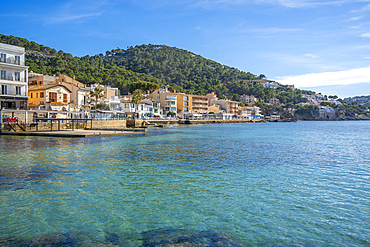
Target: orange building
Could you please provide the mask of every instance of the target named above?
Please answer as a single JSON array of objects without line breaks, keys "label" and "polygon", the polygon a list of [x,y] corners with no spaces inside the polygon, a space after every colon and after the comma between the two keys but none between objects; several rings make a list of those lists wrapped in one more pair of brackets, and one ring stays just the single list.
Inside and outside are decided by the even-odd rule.
[{"label": "orange building", "polygon": [[55,84],[57,85],[49,84],[51,85],[34,86],[29,88],[28,92],[29,100],[29,108],[36,108],[40,106],[44,106],[48,109],[51,109],[51,106],[68,106],[70,103],[70,97],[71,91],[66,86]]}]

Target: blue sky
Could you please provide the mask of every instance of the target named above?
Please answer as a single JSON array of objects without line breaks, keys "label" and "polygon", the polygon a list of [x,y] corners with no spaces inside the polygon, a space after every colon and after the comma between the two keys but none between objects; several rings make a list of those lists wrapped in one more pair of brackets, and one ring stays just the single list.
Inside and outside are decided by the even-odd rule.
[{"label": "blue sky", "polygon": [[124,0],[26,1],[1,1],[0,33],[24,38],[60,50],[70,53],[75,56],[95,55],[118,47],[122,48],[144,44],[162,44],[188,50],[211,60],[259,75],[264,74],[270,79],[286,84],[293,84],[300,89],[308,89],[330,95],[337,94],[341,98],[358,95],[370,95],[370,0],[336,0],[332,1],[290,0],[156,0]]}]

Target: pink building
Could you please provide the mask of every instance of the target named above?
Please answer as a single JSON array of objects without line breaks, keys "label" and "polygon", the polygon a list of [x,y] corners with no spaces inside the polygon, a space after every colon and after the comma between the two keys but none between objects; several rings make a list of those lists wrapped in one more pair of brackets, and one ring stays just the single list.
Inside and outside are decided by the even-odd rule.
[{"label": "pink building", "polygon": [[269,102],[271,104],[280,104],[280,100],[276,98],[271,98],[266,100],[268,101],[266,102]]},{"label": "pink building", "polygon": [[213,99],[217,100],[218,98],[216,94],[215,95],[213,91],[212,93],[208,93],[206,96],[208,99],[208,106],[212,105],[211,104],[211,100]]}]

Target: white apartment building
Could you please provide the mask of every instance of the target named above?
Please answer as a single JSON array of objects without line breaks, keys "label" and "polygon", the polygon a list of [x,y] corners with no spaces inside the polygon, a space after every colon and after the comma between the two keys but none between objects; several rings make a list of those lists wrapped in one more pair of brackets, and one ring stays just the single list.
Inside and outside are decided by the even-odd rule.
[{"label": "white apartment building", "polygon": [[1,108],[10,109],[28,109],[28,66],[25,66],[25,48],[6,44],[0,43],[0,70],[1,74],[0,81],[0,100]]}]

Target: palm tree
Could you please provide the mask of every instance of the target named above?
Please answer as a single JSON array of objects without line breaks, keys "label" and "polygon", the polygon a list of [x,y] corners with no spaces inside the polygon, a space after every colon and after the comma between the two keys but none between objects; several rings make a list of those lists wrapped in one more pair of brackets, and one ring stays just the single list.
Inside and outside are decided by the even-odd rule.
[{"label": "palm tree", "polygon": [[[131,98],[131,102],[136,105],[140,103],[145,97],[142,91],[143,90],[137,89],[133,92],[133,97]],[[133,109],[135,109],[134,116],[134,120],[135,118],[136,112],[136,108]]]},{"label": "palm tree", "polygon": [[95,110],[97,107],[97,103],[99,98],[100,98],[104,95],[103,91],[105,91],[101,88],[95,87],[93,91],[90,91],[90,95],[91,97],[95,97]]}]

